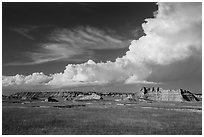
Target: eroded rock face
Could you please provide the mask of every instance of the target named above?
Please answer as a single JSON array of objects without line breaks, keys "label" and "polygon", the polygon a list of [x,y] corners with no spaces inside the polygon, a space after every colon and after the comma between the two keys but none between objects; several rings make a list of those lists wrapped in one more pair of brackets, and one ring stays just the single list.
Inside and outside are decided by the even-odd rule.
[{"label": "eroded rock face", "polygon": [[[60,102],[62,101],[89,100],[101,100],[101,99],[105,100],[109,100],[134,101],[138,102],[143,101],[175,101],[179,102],[186,101],[202,101],[202,94],[194,94],[187,90],[181,89],[176,90],[164,89],[157,87],[143,87],[140,91],[136,91],[131,93],[128,93],[124,91],[123,93],[115,92],[107,92],[109,93],[104,92],[88,91],[89,92],[74,91],[70,91],[60,92],[56,91],[52,92],[41,91],[37,92],[20,92],[13,94],[9,96],[2,96],[2,97],[5,101],[8,100],[33,101],[44,101],[46,100],[46,98],[49,103],[48,98],[53,98]],[[51,99],[50,102],[52,101]]]},{"label": "eroded rock face", "polygon": [[140,98],[152,100],[159,101],[175,101],[179,102],[186,101],[199,101],[199,100],[194,94],[189,91],[182,89],[172,90],[168,89],[164,89],[157,87],[158,88],[153,87],[151,88],[143,87],[140,91]]},{"label": "eroded rock face", "polygon": [[45,98],[45,102],[58,102],[58,100],[54,98],[50,97],[49,96],[46,100]]},{"label": "eroded rock face", "polygon": [[80,100],[98,100],[103,98],[101,96],[94,93],[90,94],[92,95],[86,95],[79,98],[77,99]]},{"label": "eroded rock face", "polygon": [[194,94],[187,90],[181,89],[180,88],[181,94],[184,100],[189,101],[199,101],[199,100]]},{"label": "eroded rock face", "polygon": [[198,99],[200,100],[198,101],[202,101],[202,94],[194,94],[194,96]]}]

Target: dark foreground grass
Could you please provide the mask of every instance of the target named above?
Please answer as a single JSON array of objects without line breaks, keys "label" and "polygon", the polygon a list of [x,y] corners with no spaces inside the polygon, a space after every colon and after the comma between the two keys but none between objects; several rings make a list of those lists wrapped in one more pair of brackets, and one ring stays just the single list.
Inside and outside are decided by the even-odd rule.
[{"label": "dark foreground grass", "polygon": [[129,134],[136,134],[134,135],[143,134],[202,134],[202,117],[201,113],[187,112],[179,112],[166,110],[162,110],[138,108],[123,107],[101,108],[92,108],[88,107],[64,109],[54,108],[11,108],[3,107],[2,112],[2,134],[4,135],[8,134],[12,135],[23,134],[21,135],[36,134],[56,134],[60,135],[64,134],[77,134],[81,135],[88,134],[96,135],[115,134],[115,135],[122,134],[124,135]]}]

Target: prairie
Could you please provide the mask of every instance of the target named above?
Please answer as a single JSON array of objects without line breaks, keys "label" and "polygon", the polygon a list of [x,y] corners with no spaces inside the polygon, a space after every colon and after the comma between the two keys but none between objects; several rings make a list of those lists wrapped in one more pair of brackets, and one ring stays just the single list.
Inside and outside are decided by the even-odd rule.
[{"label": "prairie", "polygon": [[[26,104],[15,103],[17,104],[9,103],[3,103],[2,112],[2,134],[5,135],[69,135],[117,135],[150,135],[154,134],[171,135],[185,135],[189,134],[198,135],[202,135],[202,122],[201,103],[180,103],[160,102],[150,103],[142,102],[140,103],[126,104],[108,101],[99,102],[88,102],[81,102],[65,104],[54,103],[38,102]],[[190,110],[196,110],[194,111],[188,111]]]}]

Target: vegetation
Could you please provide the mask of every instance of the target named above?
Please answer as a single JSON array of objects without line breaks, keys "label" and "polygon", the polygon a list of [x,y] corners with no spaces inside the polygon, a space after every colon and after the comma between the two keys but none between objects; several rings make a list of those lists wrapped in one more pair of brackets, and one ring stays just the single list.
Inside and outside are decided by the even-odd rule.
[{"label": "vegetation", "polygon": [[3,105],[2,114],[2,134],[5,135],[31,135],[36,134],[41,135],[46,134],[51,135],[55,134],[62,135],[70,134],[75,135],[75,134],[82,135],[88,134],[95,135],[101,135],[112,134],[116,135],[123,134],[123,135],[130,134],[141,135],[148,134],[202,134],[202,114],[193,112],[182,112],[170,110],[158,109],[148,109],[141,107],[130,106],[126,106],[94,107],[58,108],[51,108],[17,107],[16,103],[15,106],[9,105]]}]

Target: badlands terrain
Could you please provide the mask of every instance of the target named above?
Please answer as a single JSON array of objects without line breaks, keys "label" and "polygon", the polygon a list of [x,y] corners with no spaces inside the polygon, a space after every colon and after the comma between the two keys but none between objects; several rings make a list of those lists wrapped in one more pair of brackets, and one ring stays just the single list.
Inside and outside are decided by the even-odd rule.
[{"label": "badlands terrain", "polygon": [[187,90],[182,89],[174,90],[167,89],[167,90],[157,87],[144,87],[139,90],[140,91],[127,93],[128,92],[114,92],[80,91],[39,91],[19,92],[9,95],[2,95],[2,134],[7,135],[15,135],[20,134],[24,135],[33,134],[58,134],[60,135],[73,134],[85,135],[83,134],[100,135],[112,134],[119,135],[117,134],[123,135],[130,134],[134,135],[153,134],[198,134],[198,135],[202,134],[202,94],[195,94]]}]

